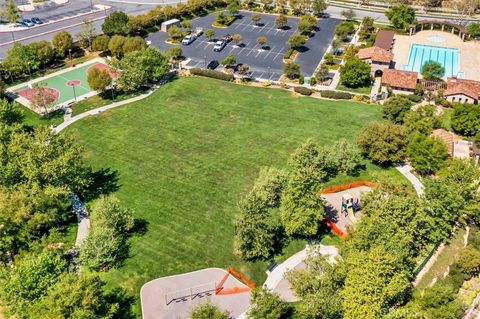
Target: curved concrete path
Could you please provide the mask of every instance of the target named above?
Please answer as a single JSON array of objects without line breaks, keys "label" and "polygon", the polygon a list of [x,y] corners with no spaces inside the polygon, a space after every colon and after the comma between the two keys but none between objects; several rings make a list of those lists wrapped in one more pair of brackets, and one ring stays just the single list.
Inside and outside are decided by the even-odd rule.
[{"label": "curved concrete path", "polygon": [[79,248],[82,243],[87,237],[90,226],[90,222],[87,209],[83,202],[79,198],[76,194],[72,193],[72,203],[73,211],[76,213],[77,217],[78,226],[76,240],[74,245]]},{"label": "curved concrete path", "polygon": [[424,193],[424,187],[420,180],[413,174],[411,172],[414,168],[407,164],[396,164],[395,167],[413,186],[419,197],[421,197]]}]

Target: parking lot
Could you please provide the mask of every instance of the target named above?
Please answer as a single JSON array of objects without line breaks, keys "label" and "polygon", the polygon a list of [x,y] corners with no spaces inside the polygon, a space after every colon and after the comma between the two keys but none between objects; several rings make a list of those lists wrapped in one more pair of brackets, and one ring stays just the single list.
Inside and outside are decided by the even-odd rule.
[{"label": "parking lot", "polygon": [[[205,67],[212,59],[221,62],[230,52],[234,55],[238,63],[249,65],[252,78],[275,81],[279,79],[283,72],[283,55],[288,49],[287,41],[290,36],[297,31],[298,18],[289,17],[287,27],[280,31],[275,25],[275,15],[262,14],[262,19],[259,26],[255,26],[251,19],[251,13],[241,11],[237,20],[228,27],[224,28],[212,27],[215,15],[212,14],[192,20],[193,28],[200,27],[204,30],[215,29],[215,35],[211,42],[203,35],[187,46],[182,46],[184,56],[190,59],[187,66],[192,67]],[[317,25],[318,29],[314,36],[310,38],[302,49],[296,60],[300,64],[303,75],[310,76],[320,61],[332,38],[335,27],[340,21],[336,19],[327,18],[320,20]],[[213,52],[214,39],[218,39],[227,34],[240,34],[243,38],[238,46],[233,42],[229,43],[221,52]],[[171,45],[165,42],[169,35],[164,32],[157,32],[149,36],[147,40],[151,41],[154,46],[162,50],[168,49]],[[255,40],[261,36],[265,36],[268,41],[263,50]]]}]

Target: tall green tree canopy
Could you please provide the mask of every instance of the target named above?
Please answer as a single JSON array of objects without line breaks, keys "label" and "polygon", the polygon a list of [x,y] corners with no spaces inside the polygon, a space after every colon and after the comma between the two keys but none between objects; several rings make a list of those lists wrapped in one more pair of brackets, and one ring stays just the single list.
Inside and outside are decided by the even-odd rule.
[{"label": "tall green tree canopy", "polygon": [[451,117],[452,127],[454,131],[462,135],[467,136],[473,136],[480,131],[480,106],[476,105],[468,104],[455,104],[454,111]]},{"label": "tall green tree canopy", "polygon": [[447,148],[444,142],[438,138],[434,137],[426,137],[422,135],[415,135],[409,143],[407,149],[407,154],[414,168],[421,174],[431,174],[437,172],[443,165],[448,156]]},{"label": "tall green tree canopy", "polygon": [[52,42],[58,56],[61,58],[65,57],[65,56],[73,47],[73,39],[71,35],[68,32],[64,31],[60,31],[53,37]]},{"label": "tall green tree canopy", "polygon": [[399,124],[403,123],[405,116],[409,112],[411,108],[413,103],[409,100],[407,96],[401,95],[396,95],[389,98],[384,104],[382,109],[383,117],[395,123]]},{"label": "tall green tree canopy", "polygon": [[103,33],[110,36],[115,35],[126,35],[130,33],[131,29],[128,16],[124,12],[118,11],[114,11],[110,15],[106,17],[102,25],[102,29]]},{"label": "tall green tree canopy", "polygon": [[341,83],[347,87],[354,88],[365,86],[370,84],[371,80],[371,74],[370,76],[371,69],[368,63],[364,61],[355,58],[349,60],[341,67],[340,72],[340,79]]},{"label": "tall green tree canopy", "polygon": [[390,22],[395,28],[404,30],[408,28],[408,26],[416,21],[415,14],[415,9],[407,5],[403,4],[399,4],[394,6],[389,10],[385,13]]},{"label": "tall green tree canopy", "polygon": [[430,60],[425,62],[422,66],[421,71],[422,76],[427,80],[439,79],[443,76],[445,72],[445,68],[438,62],[436,61]]}]

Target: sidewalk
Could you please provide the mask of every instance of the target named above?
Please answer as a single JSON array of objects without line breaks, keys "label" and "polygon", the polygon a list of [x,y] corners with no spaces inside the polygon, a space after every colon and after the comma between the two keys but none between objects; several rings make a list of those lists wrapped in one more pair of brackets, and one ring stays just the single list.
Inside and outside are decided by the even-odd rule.
[{"label": "sidewalk", "polygon": [[398,171],[408,179],[413,186],[419,197],[423,195],[424,193],[424,187],[420,180],[413,174],[411,172],[413,169],[410,165],[406,164],[399,164],[395,165],[395,167]]}]

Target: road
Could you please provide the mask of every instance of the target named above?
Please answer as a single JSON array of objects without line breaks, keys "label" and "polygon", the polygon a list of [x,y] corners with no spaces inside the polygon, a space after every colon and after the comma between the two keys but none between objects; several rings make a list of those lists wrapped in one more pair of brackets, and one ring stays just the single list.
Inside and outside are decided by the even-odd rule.
[{"label": "road", "polygon": [[[157,5],[173,4],[180,2],[184,2],[187,0],[70,0],[68,3],[60,5],[55,4],[42,7],[32,12],[24,12],[21,17],[25,18],[38,17],[46,21],[58,21],[41,26],[25,30],[13,32],[4,32],[0,33],[0,58],[4,57],[7,51],[12,45],[14,41],[26,44],[36,41],[46,40],[51,41],[55,33],[61,30],[65,30],[75,36],[80,30],[84,20],[88,19],[93,21],[97,32],[101,32],[101,25],[106,14],[113,11],[122,11],[130,15],[134,15],[144,13]],[[388,20],[382,12],[373,12],[359,8],[352,8],[359,19],[368,16],[380,22],[387,22]],[[341,12],[346,8],[330,5],[326,11],[327,14],[334,18],[341,18]],[[112,7],[107,11],[103,11],[87,14],[96,5],[102,5]],[[17,4],[25,4],[26,0],[17,0]],[[418,18],[424,18],[424,16],[419,15]],[[84,14],[81,16],[75,16],[80,14]]]}]

